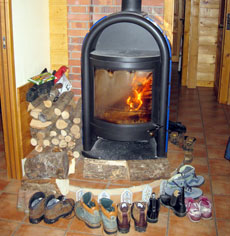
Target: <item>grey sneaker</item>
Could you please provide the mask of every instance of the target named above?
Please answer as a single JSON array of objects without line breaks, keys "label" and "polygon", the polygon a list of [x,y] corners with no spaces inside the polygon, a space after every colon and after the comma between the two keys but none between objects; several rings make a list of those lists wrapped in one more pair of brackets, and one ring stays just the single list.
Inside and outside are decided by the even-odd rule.
[{"label": "grey sneaker", "polygon": [[92,193],[90,192],[86,192],[82,197],[80,201],[76,202],[75,208],[76,216],[76,217],[85,222],[86,225],[90,228],[99,228],[101,225],[101,219],[99,211],[99,205],[95,199],[94,200]]},{"label": "grey sneaker", "polygon": [[110,234],[115,234],[117,231],[117,208],[116,204],[114,204],[112,200],[107,198],[101,198],[100,200],[101,208],[100,214],[101,212],[101,217],[103,224],[103,228],[105,232],[105,233]]},{"label": "grey sneaker", "polygon": [[178,174],[181,174],[181,178],[183,181],[183,179],[185,180],[187,185],[191,187],[197,187],[201,186],[204,182],[205,181],[203,176],[198,175],[198,177],[195,173],[195,168],[193,166],[189,165],[185,165],[179,168],[181,169],[178,170]]},{"label": "grey sneaker", "polygon": [[181,178],[181,174],[177,174],[175,175],[167,181],[162,181],[161,186],[162,191],[166,193],[166,194],[171,196],[175,191],[176,190],[181,191],[181,188],[184,187],[184,191],[185,195],[186,198],[190,197],[194,199],[196,199],[200,197],[203,193],[201,189],[193,187],[188,186],[186,183],[186,181]]}]

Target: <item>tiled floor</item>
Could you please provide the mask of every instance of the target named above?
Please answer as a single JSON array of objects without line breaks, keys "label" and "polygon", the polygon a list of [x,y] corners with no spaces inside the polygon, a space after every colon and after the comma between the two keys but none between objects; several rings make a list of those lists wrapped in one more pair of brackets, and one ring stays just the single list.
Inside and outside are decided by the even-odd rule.
[{"label": "tiled floor", "polygon": [[[199,223],[191,223],[187,217],[181,218],[176,217],[172,212],[162,206],[161,209],[158,224],[149,224],[146,233],[139,233],[133,230],[133,222],[129,235],[135,236],[136,235],[155,235],[159,236],[164,235],[182,235],[191,236],[198,235],[207,236],[214,235],[225,236],[230,235],[230,202],[228,198],[230,197],[230,162],[224,159],[224,153],[227,141],[230,134],[230,106],[219,105],[216,101],[213,89],[209,88],[201,88],[193,89],[179,88],[177,81],[177,72],[174,67],[173,76],[170,119],[173,121],[181,121],[187,128],[187,135],[192,136],[197,138],[194,153],[194,159],[192,163],[196,170],[196,175],[203,175],[205,178],[205,183],[201,187],[205,195],[209,197],[213,203],[213,219],[208,221],[201,220]],[[75,218],[69,220],[63,219],[52,225],[47,225],[43,222],[37,225],[33,225],[28,222],[28,216],[16,210],[17,194],[21,182],[15,180],[9,181],[6,177],[4,153],[0,152],[0,159],[0,236],[6,236],[11,235],[16,236],[43,235],[56,236],[97,235],[103,235],[102,229],[92,230],[88,228],[81,222]],[[168,157],[172,168],[176,168],[183,157],[183,151],[173,145],[169,145],[169,150]],[[0,140],[0,151],[4,146]],[[2,140],[2,132],[0,132],[0,139]],[[92,181],[92,186],[96,183]]]}]

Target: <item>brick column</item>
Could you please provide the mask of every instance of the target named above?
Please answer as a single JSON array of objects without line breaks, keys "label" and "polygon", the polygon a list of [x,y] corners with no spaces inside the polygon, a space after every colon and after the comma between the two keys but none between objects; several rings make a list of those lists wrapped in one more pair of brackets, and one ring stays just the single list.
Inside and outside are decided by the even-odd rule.
[{"label": "brick column", "polygon": [[[105,16],[117,12],[121,11],[121,0],[67,0],[68,8],[68,37],[69,73],[69,78],[73,86],[73,90],[75,94],[75,100],[78,100],[81,95],[81,67],[80,69],[81,61],[81,49],[84,38],[93,24],[100,19]],[[148,16],[154,20],[160,25],[163,24],[163,12],[164,0],[142,0],[142,10],[148,13]]]}]

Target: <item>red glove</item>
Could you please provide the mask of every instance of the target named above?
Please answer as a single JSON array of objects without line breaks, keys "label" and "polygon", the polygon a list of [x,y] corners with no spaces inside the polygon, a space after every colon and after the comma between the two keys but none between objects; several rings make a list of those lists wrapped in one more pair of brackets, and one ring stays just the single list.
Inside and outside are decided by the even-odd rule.
[{"label": "red glove", "polygon": [[65,66],[64,66],[61,66],[55,74],[55,78],[54,83],[55,85],[67,70],[69,68]]}]

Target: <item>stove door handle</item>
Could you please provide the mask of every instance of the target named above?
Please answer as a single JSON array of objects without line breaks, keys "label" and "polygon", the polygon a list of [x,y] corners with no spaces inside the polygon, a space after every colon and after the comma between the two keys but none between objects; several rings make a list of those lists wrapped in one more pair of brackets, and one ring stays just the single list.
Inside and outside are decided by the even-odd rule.
[{"label": "stove door handle", "polygon": [[151,137],[153,137],[155,132],[161,128],[164,127],[158,124],[152,123],[152,129],[147,130],[147,131]]}]

